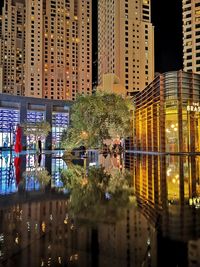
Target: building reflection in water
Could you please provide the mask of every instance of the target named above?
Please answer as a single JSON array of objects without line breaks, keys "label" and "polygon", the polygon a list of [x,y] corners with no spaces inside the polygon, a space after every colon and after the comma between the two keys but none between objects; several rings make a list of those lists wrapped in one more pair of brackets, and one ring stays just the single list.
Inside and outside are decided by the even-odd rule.
[{"label": "building reflection in water", "polygon": [[[120,220],[111,222],[104,219],[103,222],[93,225],[85,223],[81,224],[69,216],[67,196],[51,189],[52,188],[61,186],[60,175],[61,170],[67,167],[59,155],[42,155],[38,163],[38,156],[34,155],[22,156],[21,172],[27,174],[28,172],[33,173],[38,169],[46,168],[52,175],[52,181],[51,186],[50,190],[41,191],[39,185],[34,183],[34,176],[32,180],[24,176],[19,184],[24,185],[23,178],[25,181],[25,187],[20,192],[15,183],[15,194],[10,194],[0,201],[0,263],[7,267],[16,266],[27,266],[31,267],[40,266],[109,266],[141,266],[142,263],[149,266],[156,266],[156,237],[154,229],[147,220],[143,214],[139,212],[135,206],[129,209],[123,209]],[[7,184],[7,190],[11,193],[9,184]],[[8,171],[10,165],[4,164]],[[13,173],[13,180],[15,177],[15,173]]]},{"label": "building reflection in water", "polygon": [[4,195],[12,193],[14,193],[17,191],[17,187],[15,178],[15,174],[14,159],[12,155],[12,154],[6,152],[0,154],[0,195]]},{"label": "building reflection in water", "polygon": [[[158,234],[158,265],[161,260],[159,256],[166,254],[166,250],[175,259],[180,266],[200,266],[199,256],[200,254],[200,183],[200,156],[148,155],[127,155],[126,160],[126,164],[133,172],[133,180],[135,192],[142,213],[154,224]],[[168,257],[164,266],[172,266],[173,262]]]},{"label": "building reflection in water", "polygon": [[28,266],[32,267],[39,266],[75,266],[100,266],[141,266],[142,261],[149,266],[156,266],[156,241],[154,231],[144,216],[136,210],[136,208],[124,211],[122,218],[119,222],[111,223],[101,223],[95,226],[87,225],[78,225],[73,220],[68,217],[68,203],[66,199],[52,199],[42,196],[40,201],[32,201],[28,203],[19,203],[6,208],[0,208],[0,259],[4,266]]},{"label": "building reflection in water", "polygon": [[[60,175],[62,170],[67,167],[59,153],[54,155],[42,154],[40,158],[35,155],[21,156],[21,178],[17,187],[16,176],[16,169],[14,163],[14,157],[4,154],[2,155],[0,169],[1,173],[0,182],[1,187],[0,210],[0,264],[6,267],[17,266],[27,266],[31,267],[40,266],[105,266],[149,266],[153,267],[162,266],[200,266],[200,181],[200,157],[196,156],[130,155],[125,157],[125,164],[133,173],[133,183],[137,201],[131,207],[122,209],[119,220],[108,220],[104,218],[99,222],[93,223],[89,220],[82,221],[69,215],[69,198],[56,189],[62,186]],[[22,177],[22,173],[33,172],[44,169],[48,170],[52,177],[50,184],[42,191],[40,185],[34,184],[34,178],[30,182],[26,175]],[[101,161],[111,162],[115,169],[123,164],[118,158],[112,159],[108,157]]]}]

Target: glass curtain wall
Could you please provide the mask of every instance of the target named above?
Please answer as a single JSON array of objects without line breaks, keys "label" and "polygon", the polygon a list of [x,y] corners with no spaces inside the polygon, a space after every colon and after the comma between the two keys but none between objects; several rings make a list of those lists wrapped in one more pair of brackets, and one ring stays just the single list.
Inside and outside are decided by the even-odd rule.
[{"label": "glass curtain wall", "polygon": [[61,148],[61,139],[63,131],[66,130],[69,124],[69,113],[53,113],[52,116],[52,147],[53,149],[57,149]]},{"label": "glass curtain wall", "polygon": [[12,109],[8,109],[0,108],[0,147],[2,147],[6,149],[11,147],[14,145],[15,139],[15,133],[16,127],[19,122],[19,110]]},{"label": "glass curtain wall", "polygon": [[178,72],[169,72],[159,76],[146,88],[135,96],[134,101],[135,110],[134,115],[135,120],[134,124],[135,130],[133,131],[135,134],[134,139],[134,146],[135,150],[176,153],[185,152],[200,152],[200,75],[180,71]]},{"label": "glass curtain wall", "polygon": [[[32,111],[28,110],[27,113],[27,123],[33,123],[33,125],[38,122],[44,121],[45,119],[45,112],[39,111]],[[28,136],[27,137],[27,149],[29,150],[36,149],[37,141],[35,135],[31,134]],[[45,146],[45,138],[41,138],[42,144],[42,150]]]}]

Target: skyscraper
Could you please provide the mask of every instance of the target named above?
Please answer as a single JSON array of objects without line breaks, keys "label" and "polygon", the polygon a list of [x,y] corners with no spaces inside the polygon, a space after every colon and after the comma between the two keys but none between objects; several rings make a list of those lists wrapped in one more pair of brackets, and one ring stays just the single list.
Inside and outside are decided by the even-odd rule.
[{"label": "skyscraper", "polygon": [[0,65],[2,65],[3,75],[3,93],[7,93],[17,95],[24,95],[25,88],[24,87],[24,71],[25,57],[24,52],[25,38],[24,33],[25,35],[24,27],[25,19],[24,0],[11,1],[13,0],[5,0],[4,5],[2,17],[2,22],[0,26],[2,27],[0,31],[1,32],[0,41],[1,45],[0,49],[1,49],[0,55],[1,55],[0,61]]},{"label": "skyscraper", "polygon": [[198,0],[192,1],[194,0],[184,0],[182,1],[183,7],[183,59],[184,71],[191,71],[196,73],[200,73],[200,1]]},{"label": "skyscraper", "polygon": [[[92,0],[23,0],[17,0],[13,1],[9,0],[5,0],[2,19],[3,23],[2,32],[2,40],[4,49],[1,50],[3,55],[4,85],[3,92],[7,93],[54,99],[68,99],[75,100],[77,93],[84,94],[90,94],[92,90],[92,46],[91,42],[92,24],[91,14],[92,6]],[[19,44],[18,39],[14,31],[18,30],[18,24],[13,22],[12,13],[15,20],[19,12],[16,8],[20,6],[24,13],[20,15],[23,17],[21,30],[20,55],[22,66],[18,71],[23,82],[23,90],[12,89],[10,85],[11,80],[9,78],[7,69],[10,68],[12,73],[16,69],[14,63],[10,61],[15,57],[14,53],[10,58],[10,51],[17,51],[13,46],[14,43]],[[9,42],[10,47],[6,49],[6,38],[13,39]],[[6,21],[13,26],[8,29],[4,26]],[[16,80],[12,80],[12,84],[14,88],[16,87]]]},{"label": "skyscraper", "polygon": [[127,91],[127,95],[132,95],[137,91],[141,90],[153,80],[154,76],[154,29],[151,23],[151,19],[150,0],[99,0],[98,5],[98,83],[102,85],[103,74],[110,73],[116,74],[120,79],[121,84],[124,85]]}]

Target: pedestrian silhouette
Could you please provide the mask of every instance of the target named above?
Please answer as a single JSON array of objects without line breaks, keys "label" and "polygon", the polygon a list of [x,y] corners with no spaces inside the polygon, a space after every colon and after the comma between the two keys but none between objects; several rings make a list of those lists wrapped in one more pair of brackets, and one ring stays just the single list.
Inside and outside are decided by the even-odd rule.
[{"label": "pedestrian silhouette", "polygon": [[42,143],[40,138],[38,141],[38,145],[39,153],[43,152],[42,151]]}]

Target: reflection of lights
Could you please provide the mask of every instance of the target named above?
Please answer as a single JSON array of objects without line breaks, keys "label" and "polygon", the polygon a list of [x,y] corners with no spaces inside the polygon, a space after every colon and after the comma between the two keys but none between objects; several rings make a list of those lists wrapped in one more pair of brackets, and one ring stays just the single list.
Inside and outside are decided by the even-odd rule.
[{"label": "reflection of lights", "polygon": [[64,224],[67,224],[68,222],[68,220],[66,219],[64,219]]},{"label": "reflection of lights", "polygon": [[4,240],[4,235],[3,234],[4,233],[0,234],[0,242],[3,242]]},{"label": "reflection of lights", "polygon": [[92,162],[88,164],[90,165],[88,166],[96,166],[96,162]]},{"label": "reflection of lights", "polygon": [[176,181],[173,177],[172,182],[175,183],[176,183]]},{"label": "reflection of lights", "polygon": [[78,254],[75,254],[70,256],[70,261],[77,260],[78,260]]},{"label": "reflection of lights", "polygon": [[29,232],[30,230],[30,222],[27,222],[27,228]]},{"label": "reflection of lights", "polygon": [[61,257],[58,257],[58,263],[61,264],[62,264],[62,262]]},{"label": "reflection of lights", "polygon": [[179,177],[178,173],[175,177],[177,180]]},{"label": "reflection of lights", "polygon": [[15,243],[18,244],[19,244],[19,238],[17,236],[15,239]]},{"label": "reflection of lights", "polygon": [[170,172],[172,171],[170,167],[168,170],[167,168],[167,176],[170,176]]},{"label": "reflection of lights", "polygon": [[42,227],[42,232],[45,232],[46,228],[46,226],[45,222],[42,222],[41,229]]},{"label": "reflection of lights", "polygon": [[174,128],[174,131],[177,131],[177,128]]},{"label": "reflection of lights", "polygon": [[50,218],[51,222],[53,219],[53,215],[51,213]]},{"label": "reflection of lights", "polygon": [[171,128],[174,128],[176,126],[173,124],[172,123]]},{"label": "reflection of lights", "polygon": [[70,228],[72,231],[74,229],[74,225],[72,224]]},{"label": "reflection of lights", "polygon": [[199,208],[200,206],[200,197],[192,197],[194,198],[190,198],[189,201],[189,205],[193,206],[192,205],[196,206],[195,207],[195,208]]},{"label": "reflection of lights", "polygon": [[167,127],[166,132],[168,132],[169,134],[170,131]]},{"label": "reflection of lights", "polygon": [[51,264],[51,258],[49,257],[47,264],[49,267]]},{"label": "reflection of lights", "polygon": [[150,245],[151,241],[150,243],[150,238],[148,238],[147,243],[147,245]]}]

